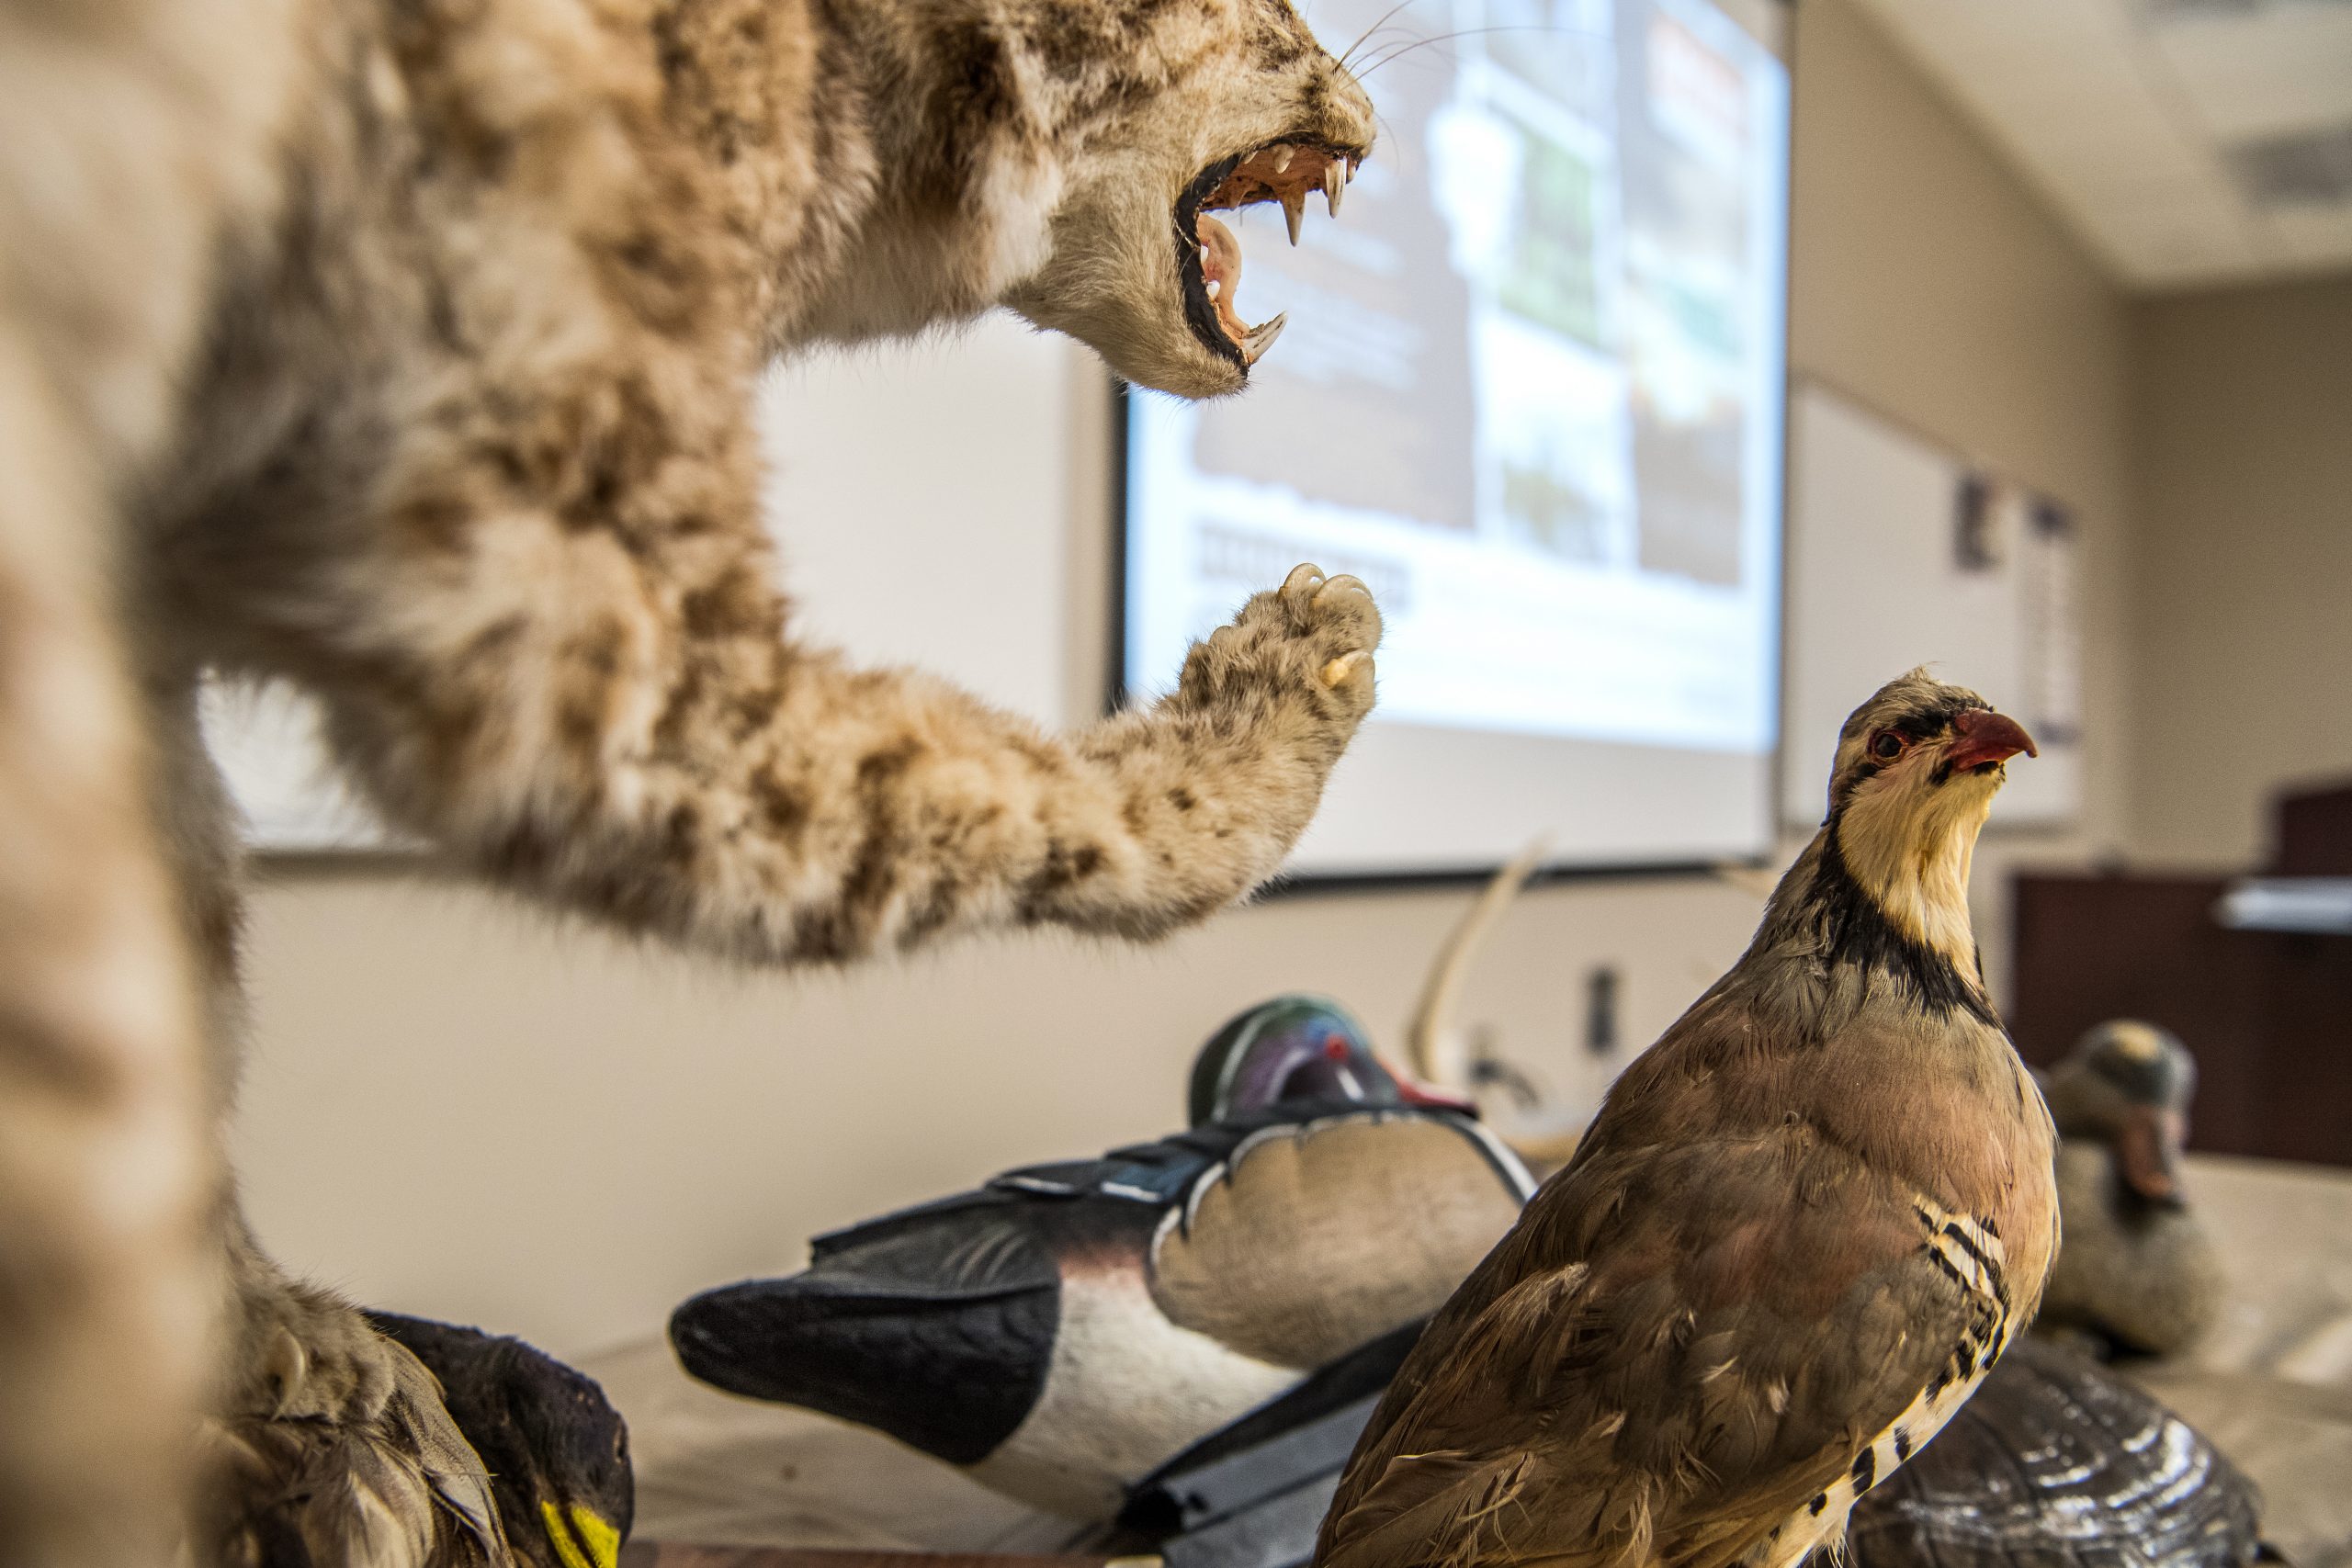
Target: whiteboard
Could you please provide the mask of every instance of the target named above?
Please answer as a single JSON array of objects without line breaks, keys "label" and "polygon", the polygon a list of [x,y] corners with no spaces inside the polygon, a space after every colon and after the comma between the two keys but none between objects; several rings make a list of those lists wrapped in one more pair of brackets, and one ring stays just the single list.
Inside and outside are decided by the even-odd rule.
[{"label": "whiteboard", "polygon": [[1799,383],[1792,398],[1781,805],[1789,825],[1810,828],[1822,819],[1830,757],[1843,719],[1883,682],[1923,662],[1941,678],[1975,690],[2029,728],[2041,756],[2014,765],[1993,809],[1993,825],[2061,826],[2077,817],[2082,797],[2080,645],[2076,581],[2080,527],[2064,504],[1965,460],[1818,384]]}]

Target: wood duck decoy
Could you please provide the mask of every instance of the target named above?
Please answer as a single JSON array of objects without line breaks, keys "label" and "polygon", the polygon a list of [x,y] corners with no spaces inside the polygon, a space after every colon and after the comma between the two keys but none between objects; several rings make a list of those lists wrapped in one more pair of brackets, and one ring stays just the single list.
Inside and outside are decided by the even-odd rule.
[{"label": "wood duck decoy", "polygon": [[1540,1561],[1550,1568],[1791,1568],[1840,1535],[1849,1507],[1947,1423],[2037,1306],[2056,1233],[2051,1119],[1984,993],[1965,898],[1972,849],[2010,757],[2033,750],[2026,731],[1973,694],[1915,671],[1878,691],[1846,721],[1836,750],[1826,824],[1778,886],[1756,939],[1740,962],[1620,1077],[1573,1157],[1430,1325],[1363,1433],[1322,1530],[1316,1561],[1329,1568],[1471,1568]]},{"label": "wood duck decoy", "polygon": [[634,1517],[634,1483],[625,1421],[594,1380],[517,1338],[391,1313],[369,1312],[376,1331],[409,1349],[439,1381],[446,1407],[488,1470],[493,1498],[514,1555],[529,1568],[616,1568]]},{"label": "wood duck decoy", "polygon": [[1939,1435],[1856,1506],[1848,1529],[1848,1562],[1855,1568],[2237,1568],[2262,1559],[2259,1495],[2251,1483],[2202,1437],[2151,1396],[2090,1359],[2030,1337],[2015,1345]]},{"label": "wood duck decoy", "polygon": [[2190,1345],[2215,1318],[2225,1282],[2216,1249],[2189,1204],[2178,1166],[2196,1077],[2194,1059],[2177,1036],[2143,1021],[2113,1021],[2092,1029],[2046,1079],[2046,1095],[2061,1137],[2055,1167],[2064,1229],[2037,1328],[2086,1337],[2103,1351],[2168,1355]]},{"label": "wood duck decoy", "polygon": [[874,1427],[1016,1497],[1076,1518],[1107,1520],[1133,1483],[1185,1446],[1346,1352],[1431,1312],[1510,1224],[1532,1187],[1517,1160],[1470,1117],[1442,1106],[1415,1104],[1340,1010],[1315,998],[1279,998],[1232,1021],[1204,1049],[1191,1079],[1196,1127],[1090,1160],[1015,1168],[970,1191],[816,1238],[805,1273],[727,1286],[690,1299],[672,1316],[671,1340],[688,1372],[728,1392],[797,1404]]},{"label": "wood duck decoy", "polygon": [[[438,1382],[414,1354],[395,1344],[389,1354],[393,1383],[380,1410],[362,1423],[260,1416],[213,1418],[199,1432],[205,1478],[192,1514],[195,1561],[231,1568],[373,1568],[379,1564],[438,1568],[505,1568],[514,1562],[484,1464],[445,1410]],[[288,1356],[301,1354],[288,1336]]]}]

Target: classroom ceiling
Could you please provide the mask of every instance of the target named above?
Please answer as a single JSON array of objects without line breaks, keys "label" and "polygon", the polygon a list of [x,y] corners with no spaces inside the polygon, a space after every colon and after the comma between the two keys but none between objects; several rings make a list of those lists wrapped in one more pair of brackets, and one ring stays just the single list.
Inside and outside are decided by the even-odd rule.
[{"label": "classroom ceiling", "polygon": [[2352,267],[2352,0],[1862,0],[1901,47],[1942,85],[2129,287],[2151,292]]}]

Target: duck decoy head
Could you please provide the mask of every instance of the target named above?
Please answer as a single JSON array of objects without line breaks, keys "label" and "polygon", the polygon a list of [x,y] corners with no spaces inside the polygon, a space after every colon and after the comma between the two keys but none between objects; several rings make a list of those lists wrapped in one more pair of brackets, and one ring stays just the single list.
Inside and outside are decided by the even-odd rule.
[{"label": "duck decoy head", "polygon": [[1188,1095],[1188,1120],[1194,1126],[1230,1121],[1284,1104],[1346,1103],[1377,1106],[1419,1105],[1476,1114],[1472,1104],[1425,1089],[1379,1058],[1362,1025],[1336,1002],[1311,995],[1291,994],[1256,1005],[1225,1023],[1196,1055]]},{"label": "duck decoy head", "polygon": [[2102,1142],[2110,1149],[2121,1187],[2133,1201],[2157,1207],[2185,1207],[2178,1166],[2187,1134],[2187,1109],[2195,1093],[2196,1064],[2184,1043],[2168,1032],[2140,1021],[2116,1019],[2087,1032],[2049,1078],[2049,1101],[2061,1134]]},{"label": "duck decoy head", "polygon": [[1188,1095],[1188,1119],[1193,1126],[1226,1121],[1285,1101],[1325,1100],[1375,1104],[1403,1103],[1396,1078],[1374,1055],[1364,1029],[1337,1003],[1310,995],[1285,995],[1254,1006],[1230,1020],[1214,1034],[1196,1055]]}]

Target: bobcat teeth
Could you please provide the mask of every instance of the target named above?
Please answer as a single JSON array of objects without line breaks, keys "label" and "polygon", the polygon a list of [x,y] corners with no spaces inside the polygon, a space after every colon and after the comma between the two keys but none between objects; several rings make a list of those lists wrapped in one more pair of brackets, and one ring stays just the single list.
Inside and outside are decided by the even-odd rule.
[{"label": "bobcat teeth", "polygon": [[1290,243],[1294,248],[1299,243],[1303,222],[1305,196],[1303,192],[1295,192],[1282,197]]},{"label": "bobcat teeth", "polygon": [[1212,278],[1205,284],[1205,292],[1208,299],[1213,301],[1219,297],[1222,287],[1221,280]]},{"label": "bobcat teeth", "polygon": [[1287,173],[1294,157],[1294,150],[1288,147],[1280,147],[1274,152],[1272,159],[1273,171],[1278,175]]},{"label": "bobcat teeth", "polygon": [[1340,209],[1346,182],[1340,164],[1336,162],[1326,165],[1323,176],[1323,189],[1327,198],[1327,212],[1335,218]]},{"label": "bobcat teeth", "polygon": [[1243,344],[1246,360],[1252,365],[1261,356],[1281,333],[1286,322],[1286,312],[1278,315],[1252,329],[1244,338]]}]

